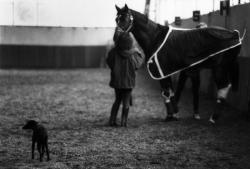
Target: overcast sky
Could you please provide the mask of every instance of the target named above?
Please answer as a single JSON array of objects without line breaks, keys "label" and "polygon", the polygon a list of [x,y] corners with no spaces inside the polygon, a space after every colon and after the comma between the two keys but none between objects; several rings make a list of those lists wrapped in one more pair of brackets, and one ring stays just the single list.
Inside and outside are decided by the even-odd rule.
[{"label": "overcast sky", "polygon": [[[145,0],[0,0],[0,25],[9,25],[52,26],[93,27],[114,27],[115,25],[114,19],[116,15],[115,4],[121,7],[126,3],[127,3],[129,7],[140,12],[144,12]],[[201,10],[202,14],[208,13],[214,9],[218,11],[220,0],[151,0],[150,13],[150,18],[162,24],[167,20],[171,23],[176,15],[182,18],[187,18],[192,16],[192,10]],[[239,0],[231,0],[231,4],[236,4]],[[249,0],[242,0],[242,2],[249,2]]]}]

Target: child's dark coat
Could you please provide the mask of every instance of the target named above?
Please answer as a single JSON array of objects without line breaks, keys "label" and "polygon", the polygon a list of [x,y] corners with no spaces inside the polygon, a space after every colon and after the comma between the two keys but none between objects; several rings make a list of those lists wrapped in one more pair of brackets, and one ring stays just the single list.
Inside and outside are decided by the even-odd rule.
[{"label": "child's dark coat", "polygon": [[[109,52],[107,60],[106,60],[108,65],[111,70],[111,75],[110,86],[114,88],[123,89],[130,89],[135,87],[135,81],[136,73],[135,71],[140,68],[144,61],[145,56],[144,55],[143,51],[141,50],[140,49],[136,43],[135,41],[133,46],[135,46],[129,50],[122,50],[122,51],[115,47]],[[133,40],[134,39],[133,35],[130,35]]]}]

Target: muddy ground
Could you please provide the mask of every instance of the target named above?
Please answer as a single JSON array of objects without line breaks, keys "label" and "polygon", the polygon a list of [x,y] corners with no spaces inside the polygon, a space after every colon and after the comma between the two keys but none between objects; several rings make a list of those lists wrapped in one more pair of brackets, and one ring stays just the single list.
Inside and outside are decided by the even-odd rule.
[{"label": "muddy ground", "polygon": [[[13,169],[79,169],[84,168],[95,169],[168,169],[245,169],[250,168],[250,122],[245,120],[241,112],[228,107],[223,112],[223,116],[216,125],[209,124],[207,120],[212,109],[212,101],[205,96],[201,96],[201,114],[202,118],[199,122],[192,119],[191,98],[188,91],[185,92],[180,105],[180,121],[165,123],[164,119],[166,114],[162,99],[156,85],[143,73],[138,74],[137,86],[134,92],[135,103],[130,112],[127,128],[111,127],[107,125],[110,110],[114,97],[113,90],[108,86],[109,74],[108,69],[82,69],[78,70],[42,70],[38,71],[26,70],[0,70],[0,168]],[[49,132],[49,145],[52,160],[48,162],[39,162],[37,151],[35,160],[31,160],[31,132],[21,130],[26,119],[34,119],[45,125]]]}]

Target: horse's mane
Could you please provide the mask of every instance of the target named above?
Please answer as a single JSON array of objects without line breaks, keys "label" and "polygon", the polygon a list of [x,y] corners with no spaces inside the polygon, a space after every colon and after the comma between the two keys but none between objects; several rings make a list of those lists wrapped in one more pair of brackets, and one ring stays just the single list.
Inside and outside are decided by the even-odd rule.
[{"label": "horse's mane", "polygon": [[156,23],[150,19],[145,15],[132,9],[130,9],[130,10],[132,14],[134,18],[135,16],[135,20],[140,20],[146,24],[146,25],[156,28],[163,26],[161,25]]},{"label": "horse's mane", "polygon": [[[154,22],[155,21],[150,20],[147,16],[141,13],[131,9],[129,10],[134,18],[134,23],[135,25],[139,25],[140,23],[140,30],[145,32],[148,35],[146,39],[145,36],[143,40],[138,38],[137,40],[141,40],[141,44],[143,48],[144,46],[144,51],[147,57],[151,56],[152,53],[152,51],[153,53],[163,40],[169,28],[168,26],[164,26]],[[152,44],[146,46],[142,45],[146,43],[146,41],[148,41]],[[143,35],[142,34],[140,38],[142,38]],[[137,31],[139,30],[138,28]],[[138,22],[139,21],[141,22]],[[136,34],[135,35],[136,37]]]}]

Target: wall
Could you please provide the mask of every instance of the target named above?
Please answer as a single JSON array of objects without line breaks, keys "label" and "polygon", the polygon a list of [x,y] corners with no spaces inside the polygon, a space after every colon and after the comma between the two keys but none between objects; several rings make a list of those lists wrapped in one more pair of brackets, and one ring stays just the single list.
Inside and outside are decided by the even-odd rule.
[{"label": "wall", "polygon": [[106,50],[107,46],[112,40],[114,28],[86,28],[54,27],[40,27],[18,26],[2,26],[0,29],[0,67],[3,68],[64,68],[87,67],[99,67],[106,54]]},{"label": "wall", "polygon": [[[220,26],[225,27],[232,30],[236,29],[240,31],[242,37],[245,28],[247,32],[244,39],[241,51],[239,56],[240,70],[240,83],[239,81],[240,86],[239,91],[235,93],[230,93],[228,100],[232,106],[236,107],[241,110],[247,110],[247,103],[250,99],[250,66],[249,68],[250,62],[250,19],[249,21],[250,13],[250,4],[246,4],[242,5],[235,6],[230,8],[230,16],[220,16],[219,11],[205,15],[202,15],[201,20],[202,22],[206,22],[209,26],[213,25],[214,26]],[[201,91],[210,95],[214,92],[215,88],[213,83],[212,83],[210,71],[205,70],[201,72],[201,77],[202,81],[201,86]],[[181,27],[186,28],[194,28],[197,24],[197,22],[193,22],[192,18],[187,19],[182,21]],[[190,88],[190,84],[188,84],[187,87]]]},{"label": "wall", "polygon": [[[229,29],[234,30],[236,29],[240,31],[241,36],[245,28],[247,30],[245,39],[244,39],[241,52],[241,57],[250,57],[250,47],[249,49],[250,41],[250,18],[249,20],[250,12],[250,4],[248,3],[249,4],[238,5],[230,8],[230,15],[228,16],[220,16],[219,11],[214,11],[216,12],[205,15],[202,15],[201,20],[201,21],[206,23],[210,26],[220,26],[225,27]],[[193,22],[192,18],[184,20],[182,20],[182,24],[181,27],[190,28],[194,28],[197,24],[197,22]]]}]

